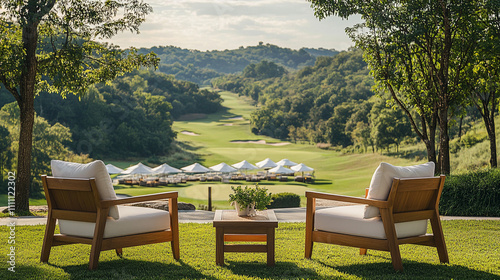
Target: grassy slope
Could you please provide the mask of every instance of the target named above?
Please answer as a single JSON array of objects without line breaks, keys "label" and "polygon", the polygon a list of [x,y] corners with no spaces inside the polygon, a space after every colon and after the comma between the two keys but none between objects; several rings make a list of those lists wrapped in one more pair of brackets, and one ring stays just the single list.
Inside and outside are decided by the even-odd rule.
[{"label": "grassy slope", "polygon": [[[365,154],[343,155],[337,152],[321,150],[312,145],[300,144],[291,144],[283,146],[274,146],[258,144],[242,144],[230,143],[235,140],[265,140],[269,143],[277,143],[281,141],[266,136],[256,135],[250,133],[249,116],[254,107],[232,93],[226,92],[220,92],[227,110],[217,114],[213,114],[204,119],[185,121],[176,121],[173,128],[177,131],[189,131],[200,135],[194,136],[179,133],[177,139],[197,148],[196,152],[202,154],[204,159],[203,165],[210,166],[223,162],[233,164],[245,159],[253,164],[268,157],[275,161],[286,158],[299,163],[301,162],[316,169],[315,173],[317,180],[315,184],[309,185],[301,184],[312,190],[331,192],[342,194],[360,196],[364,194],[364,188],[368,186],[373,172],[381,161],[384,161],[400,165],[407,165],[414,163],[407,160],[387,157],[376,154]],[[231,118],[243,116],[244,120],[229,120]],[[286,191],[285,185],[282,191]]]}]

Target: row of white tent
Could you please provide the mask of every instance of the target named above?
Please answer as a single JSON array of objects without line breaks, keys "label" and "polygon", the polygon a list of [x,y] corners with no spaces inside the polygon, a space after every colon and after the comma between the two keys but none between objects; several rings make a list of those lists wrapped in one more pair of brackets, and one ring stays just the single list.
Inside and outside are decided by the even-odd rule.
[{"label": "row of white tent", "polygon": [[109,174],[120,174],[129,175],[140,174],[144,175],[149,174],[172,174],[184,172],[187,173],[199,173],[216,172],[229,173],[239,171],[245,171],[259,169],[264,169],[271,173],[284,174],[288,174],[296,172],[310,172],[315,170],[302,163],[298,164],[287,159],[283,159],[276,163],[267,157],[265,160],[259,162],[254,165],[245,160],[237,163],[231,166],[223,162],[208,168],[198,163],[191,164],[180,169],[175,168],[165,163],[154,168],[151,168],[141,163],[131,166],[124,170],[117,167],[111,164],[106,165]]}]

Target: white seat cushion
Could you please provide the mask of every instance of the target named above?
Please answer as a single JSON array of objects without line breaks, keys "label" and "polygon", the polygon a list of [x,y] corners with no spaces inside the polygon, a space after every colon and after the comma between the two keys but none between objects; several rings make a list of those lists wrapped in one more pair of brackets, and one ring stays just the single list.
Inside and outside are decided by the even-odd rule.
[{"label": "white seat cushion", "polygon": [[[102,200],[113,200],[117,199],[111,180],[105,165],[102,161],[98,160],[85,164],[76,163],[57,160],[52,160],[51,163],[52,174],[54,177],[73,178],[85,178],[83,179],[95,178],[96,182],[96,187]],[[119,219],[119,212],[116,206],[111,206],[110,208],[109,215],[115,219]]]},{"label": "white seat cushion", "polygon": [[[353,206],[345,206],[328,208],[324,209],[316,210],[315,215],[315,228],[318,230],[337,233],[380,239],[386,239],[386,236],[383,223],[380,217],[376,217],[368,219],[364,218],[365,205],[355,205]],[[398,238],[402,238],[421,235],[426,233],[427,227],[427,220],[421,220],[417,221],[405,222],[395,224],[396,232]]]},{"label": "white seat cushion", "polygon": [[[434,176],[435,166],[434,162],[429,162],[424,164],[409,166],[394,166],[388,163],[382,162],[373,174],[367,197],[369,199],[382,200],[386,201],[391,189],[394,178],[411,178],[430,177]],[[380,215],[379,208],[372,206],[366,206],[364,217],[367,218],[372,218]]]},{"label": "white seat cushion", "polygon": [[[105,228],[104,234],[104,238],[123,236],[166,230],[170,229],[170,216],[168,211],[161,210],[143,207],[125,206],[118,206],[120,213],[120,219],[116,220],[108,217]],[[94,238],[95,223],[64,220],[59,220],[60,232],[62,234],[81,237]]]}]

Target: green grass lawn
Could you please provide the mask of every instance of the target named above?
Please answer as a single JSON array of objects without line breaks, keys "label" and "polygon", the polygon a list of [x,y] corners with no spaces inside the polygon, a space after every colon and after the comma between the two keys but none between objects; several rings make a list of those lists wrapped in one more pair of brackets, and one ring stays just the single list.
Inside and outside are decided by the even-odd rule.
[{"label": "green grass lawn", "polygon": [[[180,239],[181,261],[174,261],[169,244],[157,244],[124,249],[124,258],[120,259],[112,250],[101,253],[98,271],[87,271],[90,245],[72,245],[53,247],[49,264],[41,264],[39,260],[44,230],[44,226],[17,226],[16,231],[16,272],[12,273],[7,270],[5,249],[0,258],[0,279],[173,279],[413,279],[500,279],[500,256],[497,251],[500,246],[500,221],[442,221],[451,264],[440,264],[435,248],[422,246],[410,245],[401,246],[404,272],[400,273],[393,270],[389,252],[369,251],[367,256],[359,256],[358,249],[325,244],[315,244],[312,261],[304,259],[304,223],[281,223],[276,234],[276,267],[267,267],[265,254],[248,253],[244,254],[226,253],[224,269],[215,265],[215,232],[212,224],[180,224]],[[0,229],[5,239],[8,228],[4,226]]]}]

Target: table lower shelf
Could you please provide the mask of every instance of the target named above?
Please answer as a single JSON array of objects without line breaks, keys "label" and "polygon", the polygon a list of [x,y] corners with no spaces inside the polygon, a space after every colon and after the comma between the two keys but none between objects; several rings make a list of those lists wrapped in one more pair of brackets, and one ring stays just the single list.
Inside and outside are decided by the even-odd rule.
[{"label": "table lower shelf", "polygon": [[[224,266],[224,252],[231,253],[267,253],[267,266],[275,266],[275,228],[266,228],[267,234],[224,234],[224,228],[219,226],[216,230],[216,265]],[[225,242],[266,242],[266,244],[225,244]]]}]

